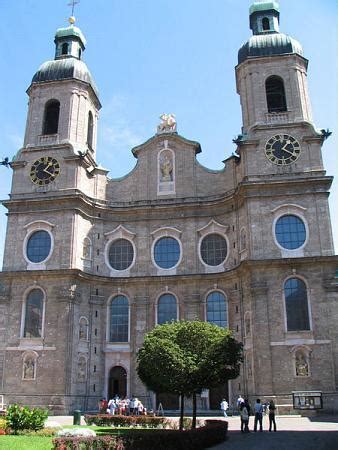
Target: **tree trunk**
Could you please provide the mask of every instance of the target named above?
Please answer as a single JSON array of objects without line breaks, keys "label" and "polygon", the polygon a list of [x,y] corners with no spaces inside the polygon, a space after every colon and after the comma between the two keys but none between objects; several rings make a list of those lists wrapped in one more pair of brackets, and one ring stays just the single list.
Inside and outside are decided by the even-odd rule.
[{"label": "tree trunk", "polygon": [[183,426],[184,410],[184,394],[180,394],[180,398],[181,402],[180,407],[180,413],[179,430],[181,431],[183,430]]},{"label": "tree trunk", "polygon": [[194,429],[196,428],[196,424],[197,408],[197,403],[196,394],[194,391],[193,396],[193,411],[192,424],[192,428]]}]

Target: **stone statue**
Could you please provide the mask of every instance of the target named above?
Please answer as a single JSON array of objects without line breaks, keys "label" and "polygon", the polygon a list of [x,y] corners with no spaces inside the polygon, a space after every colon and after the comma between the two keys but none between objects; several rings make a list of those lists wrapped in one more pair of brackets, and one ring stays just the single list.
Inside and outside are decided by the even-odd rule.
[{"label": "stone statue", "polygon": [[171,181],[173,180],[173,175],[172,173],[173,167],[171,158],[168,154],[161,158],[160,166],[161,174],[161,180],[162,182]]},{"label": "stone statue", "polygon": [[296,375],[299,376],[308,376],[309,372],[308,371],[308,365],[303,354],[302,353],[298,353],[296,357]]},{"label": "stone statue", "polygon": [[158,125],[157,129],[157,133],[172,132],[176,132],[177,126],[176,119],[174,114],[161,114],[160,118],[162,122]]},{"label": "stone statue", "polygon": [[35,360],[31,358],[29,358],[24,361],[23,372],[23,378],[26,379],[34,379],[35,369]]}]

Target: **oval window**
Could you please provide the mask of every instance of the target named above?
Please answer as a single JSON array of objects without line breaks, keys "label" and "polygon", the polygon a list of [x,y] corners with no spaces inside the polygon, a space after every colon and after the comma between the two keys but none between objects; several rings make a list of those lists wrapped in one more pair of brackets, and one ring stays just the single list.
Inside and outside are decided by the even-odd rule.
[{"label": "oval window", "polygon": [[35,232],[30,236],[28,240],[26,249],[26,253],[28,260],[34,263],[39,263],[47,259],[47,258],[50,253],[51,247],[51,236],[46,230],[40,230]]},{"label": "oval window", "polygon": [[221,264],[225,261],[227,254],[227,243],[224,237],[218,234],[209,234],[202,240],[201,247],[201,257],[204,263],[210,266],[217,266]]},{"label": "oval window", "polygon": [[179,243],[175,238],[169,237],[164,237],[159,239],[156,243],[154,247],[154,259],[157,265],[162,268],[167,269],[172,268],[178,264],[180,257],[180,247]]},{"label": "oval window", "polygon": [[304,222],[297,216],[293,215],[284,215],[277,220],[275,228],[275,233],[276,239],[280,246],[286,249],[292,250],[296,249],[300,247],[304,244],[306,237],[306,230]]},{"label": "oval window", "polygon": [[131,242],[125,239],[117,239],[110,245],[109,252],[109,263],[113,269],[118,270],[125,270],[131,266],[134,258],[134,251]]}]

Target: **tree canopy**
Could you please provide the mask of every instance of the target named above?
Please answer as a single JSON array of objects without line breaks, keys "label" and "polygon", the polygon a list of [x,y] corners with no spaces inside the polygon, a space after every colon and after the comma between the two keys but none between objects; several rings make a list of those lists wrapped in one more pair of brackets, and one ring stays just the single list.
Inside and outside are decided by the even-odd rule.
[{"label": "tree canopy", "polygon": [[166,392],[186,396],[196,395],[196,393],[200,393],[202,389],[215,387],[238,376],[242,359],[242,344],[236,341],[230,331],[208,322],[196,321],[180,321],[163,324],[156,327],[145,336],[144,343],[138,353],[137,360],[138,364],[137,371],[140,378],[149,389],[157,393]]}]

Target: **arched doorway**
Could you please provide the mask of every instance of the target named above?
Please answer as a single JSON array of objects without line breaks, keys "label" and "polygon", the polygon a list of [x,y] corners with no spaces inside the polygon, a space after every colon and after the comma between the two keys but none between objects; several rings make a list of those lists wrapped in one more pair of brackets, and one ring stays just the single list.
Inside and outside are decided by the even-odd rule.
[{"label": "arched doorway", "polygon": [[109,375],[108,386],[108,398],[111,399],[117,395],[121,398],[127,397],[127,372],[123,367],[119,366],[115,366],[110,369]]},{"label": "arched doorway", "polygon": [[220,409],[220,404],[223,398],[229,403],[229,397],[228,382],[227,382],[223,385],[221,385],[216,387],[209,390],[209,401],[210,409],[212,410],[216,410]]}]

